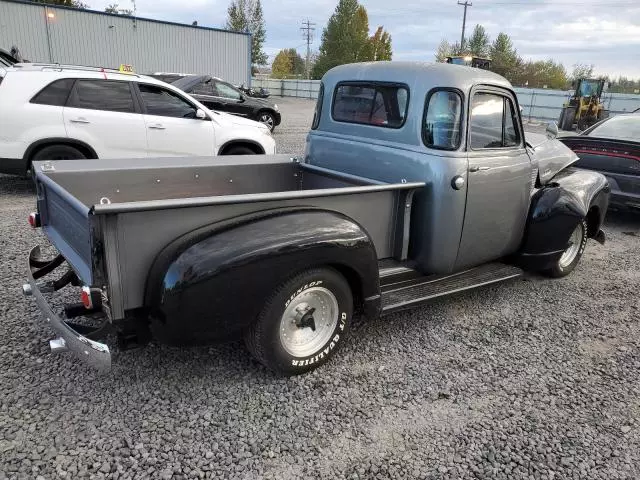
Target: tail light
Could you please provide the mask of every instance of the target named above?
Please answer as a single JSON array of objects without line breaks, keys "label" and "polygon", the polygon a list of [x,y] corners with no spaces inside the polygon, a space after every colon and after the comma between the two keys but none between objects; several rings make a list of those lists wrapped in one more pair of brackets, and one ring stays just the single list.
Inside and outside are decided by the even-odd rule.
[{"label": "tail light", "polygon": [[85,308],[89,310],[100,308],[102,301],[101,289],[91,288],[87,286],[83,286],[81,292],[81,301]]},{"label": "tail light", "polygon": [[39,213],[33,212],[31,213],[30,213],[28,218],[28,222],[32,228],[37,228],[41,226],[40,215]]}]

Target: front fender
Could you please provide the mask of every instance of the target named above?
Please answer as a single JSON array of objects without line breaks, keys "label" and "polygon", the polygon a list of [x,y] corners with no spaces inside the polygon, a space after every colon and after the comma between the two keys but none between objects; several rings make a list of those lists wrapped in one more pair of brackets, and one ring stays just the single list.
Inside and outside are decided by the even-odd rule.
[{"label": "front fender", "polygon": [[146,302],[151,311],[153,333],[161,341],[174,344],[185,343],[202,343],[213,339],[237,335],[256,318],[268,298],[283,281],[301,271],[317,266],[330,265],[343,273],[360,299],[379,298],[379,284],[376,252],[368,233],[350,218],[335,212],[308,209],[295,211],[277,211],[228,227],[211,226],[186,235],[171,244],[158,256],[147,284]]},{"label": "front fender", "polygon": [[610,189],[605,177],[598,173],[569,167],[556,175],[551,182],[538,190],[533,194],[522,245],[519,253],[520,261],[528,269],[545,269],[558,260],[567,246],[571,234],[580,221],[586,219],[588,226],[588,236],[592,238],[600,238],[599,232],[607,210]]}]

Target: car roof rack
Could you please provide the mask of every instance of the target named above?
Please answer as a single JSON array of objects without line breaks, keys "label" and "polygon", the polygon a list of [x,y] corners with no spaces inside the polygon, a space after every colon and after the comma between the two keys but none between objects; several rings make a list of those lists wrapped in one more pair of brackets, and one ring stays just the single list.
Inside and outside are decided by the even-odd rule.
[{"label": "car roof rack", "polygon": [[123,72],[117,69],[104,67],[90,66],[73,65],[53,63],[18,63],[13,65],[13,67],[25,70],[38,70],[43,71],[48,69],[55,70],[87,71],[101,73],[112,73],[124,75],[140,77],[139,74],[127,72]]}]

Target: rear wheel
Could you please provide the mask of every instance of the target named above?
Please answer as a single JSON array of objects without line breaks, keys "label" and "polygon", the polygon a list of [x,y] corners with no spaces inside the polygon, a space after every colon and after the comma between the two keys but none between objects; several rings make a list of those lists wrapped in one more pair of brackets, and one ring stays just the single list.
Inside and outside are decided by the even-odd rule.
[{"label": "rear wheel", "polygon": [[256,153],[255,151],[248,147],[244,146],[233,146],[224,152],[224,155],[255,155]]},{"label": "rear wheel", "polygon": [[346,336],[353,311],[352,293],[348,283],[338,272],[330,268],[320,268],[304,271],[281,284],[266,303],[260,315],[245,335],[245,344],[254,357],[269,369],[285,375],[295,375],[305,373],[325,363],[335,352]]},{"label": "rear wheel", "polygon": [[79,159],[83,159],[87,158],[81,151],[74,147],[67,145],[51,145],[41,149],[32,157],[32,161],[58,160]]},{"label": "rear wheel", "polygon": [[587,238],[587,225],[586,220],[582,220],[573,231],[569,240],[569,244],[556,264],[546,272],[548,275],[557,278],[566,276],[573,271],[579,262],[586,246]]}]

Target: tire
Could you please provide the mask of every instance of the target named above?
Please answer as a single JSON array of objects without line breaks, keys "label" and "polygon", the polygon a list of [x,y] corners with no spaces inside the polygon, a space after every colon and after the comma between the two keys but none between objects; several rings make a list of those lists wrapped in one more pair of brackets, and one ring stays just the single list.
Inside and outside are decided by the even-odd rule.
[{"label": "tire", "polygon": [[[303,374],[316,368],[328,361],[342,343],[348,332],[353,310],[353,297],[348,283],[342,275],[330,268],[317,268],[300,273],[281,284],[267,301],[257,319],[245,334],[245,343],[248,349],[257,360],[272,371],[288,376]],[[315,313],[320,308],[327,310],[324,315]]]},{"label": "tire", "polygon": [[563,130],[571,131],[573,128],[573,124],[575,119],[576,111],[576,107],[566,107],[563,111],[562,123],[559,127]]},{"label": "tire", "polygon": [[271,132],[273,132],[275,128],[275,118],[273,114],[268,111],[260,111],[255,119],[259,122],[265,125],[269,128]]},{"label": "tire", "polygon": [[576,227],[576,228],[572,234],[571,243],[567,248],[560,259],[548,270],[545,273],[550,276],[556,278],[564,277],[572,272],[580,261],[587,242],[587,222],[583,219]]},{"label": "tire", "polygon": [[255,155],[256,153],[255,151],[248,147],[244,146],[232,146],[232,147],[225,151],[226,152],[222,155]]},{"label": "tire", "polygon": [[50,145],[39,150],[32,156],[31,161],[59,160],[78,159],[83,159],[87,158],[81,151],[74,147],[67,145]]}]

